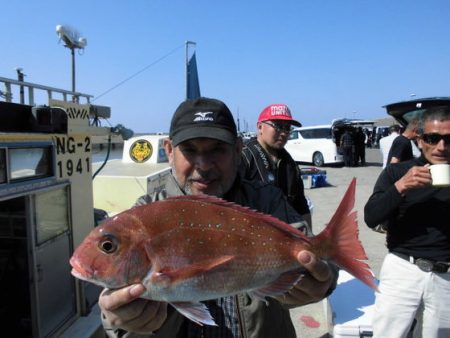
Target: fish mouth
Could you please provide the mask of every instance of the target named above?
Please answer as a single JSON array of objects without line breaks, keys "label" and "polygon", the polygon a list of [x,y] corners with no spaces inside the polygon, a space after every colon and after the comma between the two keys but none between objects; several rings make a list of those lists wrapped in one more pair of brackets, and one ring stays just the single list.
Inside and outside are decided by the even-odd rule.
[{"label": "fish mouth", "polygon": [[91,281],[87,279],[89,278],[87,278],[81,273],[74,268],[72,268],[71,273],[72,275],[78,279],[86,281]]},{"label": "fish mouth", "polygon": [[78,260],[73,257],[72,256],[70,260],[70,264],[72,267],[71,274],[77,278],[84,280],[87,280],[94,275],[92,274],[94,273],[86,271],[86,269],[81,266]]},{"label": "fish mouth", "polygon": [[115,289],[108,286],[107,284],[95,279],[92,279],[87,277],[78,271],[74,268],[71,270],[71,274],[78,279],[82,280],[86,282],[92,283],[101,287],[111,289]]},{"label": "fish mouth", "polygon": [[71,256],[70,263],[72,267],[71,274],[78,279],[95,284],[104,288],[112,289],[116,289],[127,286],[124,284],[116,285],[113,280],[104,281],[98,278],[93,270],[87,270],[82,266],[80,264],[78,260]]}]

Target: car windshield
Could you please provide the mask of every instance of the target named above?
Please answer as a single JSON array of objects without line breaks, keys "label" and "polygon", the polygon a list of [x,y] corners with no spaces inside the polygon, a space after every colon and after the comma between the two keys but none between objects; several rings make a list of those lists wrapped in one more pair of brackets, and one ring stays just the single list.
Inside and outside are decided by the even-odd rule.
[{"label": "car windshield", "polygon": [[299,131],[300,133],[304,139],[323,138],[332,139],[331,128],[319,128],[317,129],[313,129],[301,130]]},{"label": "car windshield", "polygon": [[411,120],[420,118],[420,116],[427,110],[425,109],[414,109],[414,110],[407,112],[403,115],[403,118],[409,123]]}]

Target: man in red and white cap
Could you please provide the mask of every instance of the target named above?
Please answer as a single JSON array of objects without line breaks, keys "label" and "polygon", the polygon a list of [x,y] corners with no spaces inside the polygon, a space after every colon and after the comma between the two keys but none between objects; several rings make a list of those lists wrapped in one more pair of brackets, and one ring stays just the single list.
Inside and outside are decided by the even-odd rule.
[{"label": "man in red and white cap", "polygon": [[301,123],[293,119],[289,107],[284,104],[271,104],[260,113],[257,124],[257,137],[248,141],[243,150],[243,159],[241,162],[241,174],[248,180],[258,179],[264,182],[273,184],[282,190],[290,203],[304,219],[308,222],[310,231],[312,226],[311,216],[307,201],[304,195],[304,191],[303,182],[297,165],[288,152],[284,149],[292,126],[296,126],[300,127]]}]

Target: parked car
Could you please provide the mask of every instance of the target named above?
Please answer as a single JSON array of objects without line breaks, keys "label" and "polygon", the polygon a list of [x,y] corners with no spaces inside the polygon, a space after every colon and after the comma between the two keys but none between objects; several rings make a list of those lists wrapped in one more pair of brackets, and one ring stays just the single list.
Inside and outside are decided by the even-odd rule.
[{"label": "parked car", "polygon": [[340,138],[345,129],[354,129],[358,127],[372,127],[375,121],[365,120],[335,119],[328,125],[322,125],[294,128],[291,133],[285,147],[296,162],[300,162],[311,163],[319,167],[328,164],[336,164],[343,163],[343,157],[339,149]]}]

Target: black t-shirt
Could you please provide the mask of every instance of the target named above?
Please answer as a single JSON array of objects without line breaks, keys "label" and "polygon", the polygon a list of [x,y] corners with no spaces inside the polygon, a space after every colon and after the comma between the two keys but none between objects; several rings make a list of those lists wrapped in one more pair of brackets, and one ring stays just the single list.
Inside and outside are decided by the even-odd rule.
[{"label": "black t-shirt", "polygon": [[399,135],[399,136],[395,138],[393,142],[388,155],[387,164],[389,164],[390,163],[392,158],[395,157],[401,162],[413,159],[412,145],[410,140],[404,136],[403,135]]},{"label": "black t-shirt", "polygon": [[390,251],[397,252],[420,258],[450,262],[450,188],[438,188],[431,186],[409,190],[402,196],[395,187],[394,183],[404,176],[411,167],[424,165],[428,162],[423,157],[403,162],[389,165],[381,173],[375,185],[373,192],[365,206],[364,213],[364,218],[367,225],[372,228],[381,223],[387,221],[387,246]]}]

